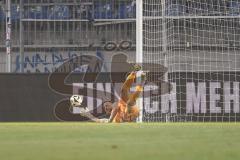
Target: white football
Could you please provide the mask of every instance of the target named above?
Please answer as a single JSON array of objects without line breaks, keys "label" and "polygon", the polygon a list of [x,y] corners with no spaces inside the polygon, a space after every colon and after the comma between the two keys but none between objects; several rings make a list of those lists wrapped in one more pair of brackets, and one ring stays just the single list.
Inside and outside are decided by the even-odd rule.
[{"label": "white football", "polygon": [[78,107],[82,104],[83,100],[83,96],[81,95],[72,95],[70,98],[70,104],[74,107]]}]

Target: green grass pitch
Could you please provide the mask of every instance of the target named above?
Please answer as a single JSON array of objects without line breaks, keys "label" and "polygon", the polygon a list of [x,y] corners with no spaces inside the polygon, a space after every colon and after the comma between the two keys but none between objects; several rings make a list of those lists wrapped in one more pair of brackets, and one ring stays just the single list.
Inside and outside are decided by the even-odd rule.
[{"label": "green grass pitch", "polygon": [[122,159],[127,160],[203,160],[236,160],[240,159],[240,123],[158,123],[136,124],[105,124],[83,123],[0,123],[0,158],[3,160],[78,160],[118,160]]}]

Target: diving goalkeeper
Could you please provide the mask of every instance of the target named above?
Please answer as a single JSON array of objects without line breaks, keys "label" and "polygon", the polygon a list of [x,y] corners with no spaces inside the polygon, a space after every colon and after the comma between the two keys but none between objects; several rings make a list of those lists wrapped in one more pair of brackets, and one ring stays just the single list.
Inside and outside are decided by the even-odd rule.
[{"label": "diving goalkeeper", "polygon": [[112,123],[132,122],[136,122],[136,120],[139,115],[139,109],[136,105],[136,101],[138,97],[139,97],[143,90],[143,86],[145,83],[146,75],[147,74],[143,72],[141,75],[141,81],[136,87],[135,92],[131,93],[130,94],[130,89],[135,81],[137,72],[141,70],[141,67],[138,65],[134,65],[134,69],[128,76],[123,85],[121,89],[120,100],[117,102],[113,103],[109,101],[104,102],[103,105],[105,112],[111,117],[108,119],[99,119],[93,116],[91,113],[87,112],[81,112],[81,115],[90,119],[95,122],[103,123],[110,122],[108,123],[114,122]]}]

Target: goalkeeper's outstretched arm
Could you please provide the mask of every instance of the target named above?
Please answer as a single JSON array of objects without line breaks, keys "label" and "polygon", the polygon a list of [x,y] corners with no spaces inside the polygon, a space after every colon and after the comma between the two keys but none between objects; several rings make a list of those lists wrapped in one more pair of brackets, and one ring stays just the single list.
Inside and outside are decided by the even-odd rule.
[{"label": "goalkeeper's outstretched arm", "polygon": [[82,116],[90,119],[91,121],[99,123],[108,123],[108,119],[100,119],[94,116],[88,111],[83,111],[79,114]]},{"label": "goalkeeper's outstretched arm", "polygon": [[119,108],[117,104],[118,103],[113,103],[112,105],[112,109],[111,114],[109,118],[110,119],[100,119],[92,115],[87,108],[80,111],[80,115],[84,117],[89,118],[91,121],[99,123],[109,123],[113,122],[114,119],[119,110]]}]

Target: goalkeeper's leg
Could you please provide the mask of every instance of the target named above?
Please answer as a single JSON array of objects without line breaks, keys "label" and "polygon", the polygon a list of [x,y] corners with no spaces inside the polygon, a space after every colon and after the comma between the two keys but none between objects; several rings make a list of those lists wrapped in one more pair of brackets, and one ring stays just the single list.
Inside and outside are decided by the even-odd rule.
[{"label": "goalkeeper's leg", "polygon": [[134,82],[136,78],[136,71],[134,71],[130,73],[124,83],[121,89],[121,98],[126,104],[129,98],[129,94],[130,88]]},{"label": "goalkeeper's leg", "polygon": [[131,111],[131,107],[135,105],[136,103],[137,97],[138,99],[140,95],[143,91],[143,87],[145,83],[146,79],[146,73],[143,72],[141,75],[141,82],[140,84],[136,86],[136,88],[135,92],[130,95],[129,94],[129,98],[127,102],[127,109],[129,113]]},{"label": "goalkeeper's leg", "polygon": [[125,101],[123,102],[127,102],[129,97],[129,92],[130,88],[134,82],[136,78],[136,72],[140,70],[141,70],[141,66],[137,64],[135,64],[134,66],[133,64],[133,69],[132,69],[133,71],[129,74],[122,87],[121,92],[121,99]]}]

